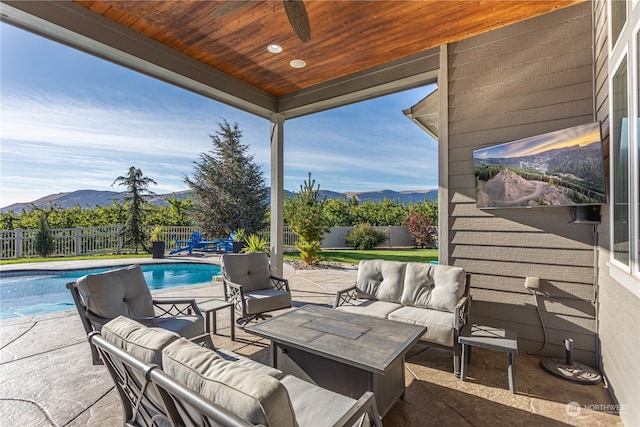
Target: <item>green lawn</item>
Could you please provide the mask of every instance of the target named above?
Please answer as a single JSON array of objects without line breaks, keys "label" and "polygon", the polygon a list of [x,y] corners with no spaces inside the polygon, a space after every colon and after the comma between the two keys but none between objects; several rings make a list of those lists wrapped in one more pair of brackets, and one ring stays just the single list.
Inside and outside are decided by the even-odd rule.
[{"label": "green lawn", "polygon": [[[421,262],[438,261],[438,249],[413,249],[393,250],[382,249],[384,250],[331,250],[321,251],[322,261],[332,262],[357,263],[361,260],[380,259],[407,262]],[[300,260],[298,252],[287,252],[283,255],[285,260]]]},{"label": "green lawn", "polygon": [[[405,249],[399,250],[383,249],[381,250],[335,250],[321,251],[321,255],[324,261],[330,262],[357,263],[361,260],[366,259],[381,259],[408,262],[428,262],[434,260],[438,260],[438,249]],[[58,261],[87,260],[106,259],[141,258],[150,258],[151,254],[123,254],[121,255],[95,255],[72,257],[25,258],[5,260],[1,260],[0,263],[4,265],[13,264]],[[298,252],[288,252],[284,254],[284,260],[300,260]]]}]

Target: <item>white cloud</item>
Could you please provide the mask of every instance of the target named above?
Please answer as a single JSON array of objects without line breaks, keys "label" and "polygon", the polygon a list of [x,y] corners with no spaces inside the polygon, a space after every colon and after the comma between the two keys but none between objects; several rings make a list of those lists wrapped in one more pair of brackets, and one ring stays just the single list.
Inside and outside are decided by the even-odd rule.
[{"label": "white cloud", "polygon": [[[249,151],[263,171],[266,185],[270,185],[270,146],[268,121],[208,100],[191,103],[164,105],[142,100],[134,94],[128,103],[108,103],[102,93],[77,97],[58,93],[3,88],[1,110],[1,132],[0,159],[2,163],[0,182],[3,206],[16,202],[26,202],[52,193],[88,189],[121,191],[118,187],[111,187],[113,180],[134,165],[159,184],[151,189],[159,194],[187,189],[182,177],[193,173],[193,161],[198,160],[201,153],[210,151],[212,147],[210,135],[217,131],[217,124],[224,116],[230,123],[238,122]],[[435,187],[437,178],[437,145],[398,111],[399,117],[389,118],[389,114],[365,104],[360,110],[356,105],[285,122],[285,189],[297,190],[310,171],[322,188],[337,191],[359,191],[381,189],[422,189]]]}]

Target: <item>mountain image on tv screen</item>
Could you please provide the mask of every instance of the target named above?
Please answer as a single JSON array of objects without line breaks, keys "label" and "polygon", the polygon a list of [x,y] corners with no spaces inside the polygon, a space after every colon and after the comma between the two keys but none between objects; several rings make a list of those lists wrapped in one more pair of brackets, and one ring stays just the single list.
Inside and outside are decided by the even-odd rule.
[{"label": "mountain image on tv screen", "polygon": [[604,168],[600,123],[592,123],[473,151],[476,187],[477,206],[481,208],[590,205],[606,203]]}]

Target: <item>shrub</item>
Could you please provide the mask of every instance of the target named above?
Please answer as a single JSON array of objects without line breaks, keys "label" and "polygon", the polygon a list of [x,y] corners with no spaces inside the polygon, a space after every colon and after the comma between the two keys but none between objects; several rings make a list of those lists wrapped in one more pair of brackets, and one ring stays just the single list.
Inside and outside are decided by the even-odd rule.
[{"label": "shrub", "polygon": [[258,252],[264,252],[268,255],[270,254],[269,247],[269,241],[261,236],[255,234],[251,234],[244,239],[245,245],[241,252],[247,253]]},{"label": "shrub", "polygon": [[54,252],[54,240],[51,235],[49,225],[46,216],[42,215],[39,219],[39,228],[35,236],[34,247],[36,253],[43,257],[46,257]]},{"label": "shrub", "polygon": [[424,248],[433,246],[437,239],[437,227],[433,226],[431,219],[428,215],[417,210],[413,210],[404,222],[404,223],[416,246]]},{"label": "shrub", "polygon": [[315,180],[311,180],[311,173],[309,173],[308,178],[300,187],[300,192],[296,194],[291,198],[287,197],[284,204],[284,216],[291,229],[297,234],[299,240],[294,244],[300,252],[301,259],[306,265],[318,264],[321,258],[319,254],[323,238],[323,234],[329,231],[326,216],[324,211],[324,207],[326,203],[326,196],[321,199],[319,197],[320,185],[315,186]]},{"label": "shrub", "polygon": [[368,222],[363,224],[359,224],[345,235],[345,242],[347,245],[359,250],[369,250],[373,249],[384,242],[388,238],[384,232],[374,229]]},{"label": "shrub", "polygon": [[164,241],[164,232],[162,227],[158,226],[156,226],[151,230],[150,237],[151,242]]}]

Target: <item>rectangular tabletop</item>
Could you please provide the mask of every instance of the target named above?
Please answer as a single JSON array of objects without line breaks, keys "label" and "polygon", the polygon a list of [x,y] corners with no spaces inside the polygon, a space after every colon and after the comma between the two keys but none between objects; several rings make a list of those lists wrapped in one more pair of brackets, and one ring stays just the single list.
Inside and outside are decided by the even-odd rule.
[{"label": "rectangular tabletop", "polygon": [[232,306],[232,303],[224,300],[218,299],[209,300],[197,303],[198,307],[201,311],[213,311],[225,308]]},{"label": "rectangular tabletop", "polygon": [[488,326],[474,325],[467,324],[462,330],[459,337],[459,342],[464,345],[469,345],[513,353],[517,353],[517,332]]},{"label": "rectangular tabletop", "polygon": [[385,374],[390,365],[418,341],[425,331],[425,327],[339,311],[324,307],[307,305],[245,328],[249,332],[268,339],[276,343],[282,344],[378,374]]}]

